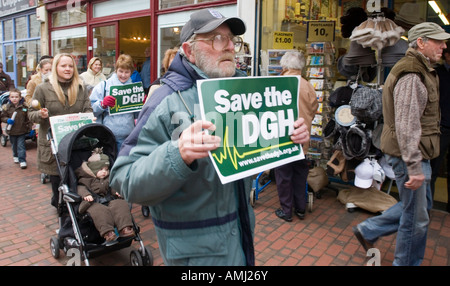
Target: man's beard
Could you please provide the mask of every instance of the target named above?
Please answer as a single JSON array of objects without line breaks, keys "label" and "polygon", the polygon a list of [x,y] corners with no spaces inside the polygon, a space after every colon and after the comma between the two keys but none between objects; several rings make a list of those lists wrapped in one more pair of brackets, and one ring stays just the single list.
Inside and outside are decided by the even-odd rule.
[{"label": "man's beard", "polygon": [[[211,57],[203,51],[199,49],[195,49],[196,66],[206,74],[210,78],[215,78],[230,77],[234,76],[235,72],[235,67],[233,54],[228,52],[223,55],[216,61],[211,61]],[[226,64],[225,65],[222,61],[225,59],[231,60],[232,61]],[[222,63],[222,66],[219,67],[219,63]]]}]

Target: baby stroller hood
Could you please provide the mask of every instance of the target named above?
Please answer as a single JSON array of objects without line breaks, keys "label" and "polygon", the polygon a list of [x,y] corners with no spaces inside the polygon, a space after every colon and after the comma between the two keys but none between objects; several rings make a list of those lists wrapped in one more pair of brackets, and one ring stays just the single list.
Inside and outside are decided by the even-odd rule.
[{"label": "baby stroller hood", "polygon": [[[87,140],[83,143],[80,143],[84,137],[91,139],[93,138],[98,139],[94,142],[99,144],[94,147],[103,147],[103,153],[109,156],[111,161],[110,164],[112,166],[117,157],[117,147],[115,137],[111,130],[104,125],[97,123],[92,123],[83,126],[76,131],[70,133],[63,137],[58,146],[58,150],[57,154],[59,163],[58,165],[62,183],[66,183],[71,189],[75,185],[76,188],[76,179],[72,180],[68,177],[71,177],[69,170],[74,170],[81,166],[83,160],[87,160],[91,154],[93,148],[92,144],[92,140]],[[83,154],[85,156],[79,156]]]}]

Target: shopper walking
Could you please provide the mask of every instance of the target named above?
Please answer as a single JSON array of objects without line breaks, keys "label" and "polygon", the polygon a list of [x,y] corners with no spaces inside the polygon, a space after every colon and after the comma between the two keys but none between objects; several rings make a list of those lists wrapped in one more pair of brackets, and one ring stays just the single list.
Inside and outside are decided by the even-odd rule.
[{"label": "shopper walking", "polygon": [[0,111],[1,115],[1,122],[7,123],[6,131],[9,135],[9,138],[11,143],[13,159],[14,163],[19,163],[19,166],[23,169],[27,168],[26,155],[26,147],[25,143],[26,135],[29,134],[32,129],[32,124],[28,117],[28,106],[21,94],[21,91],[17,89],[11,89],[9,95],[8,103],[3,106],[3,110]]},{"label": "shopper walking", "polygon": [[[304,219],[306,206],[306,184],[309,171],[309,167],[306,160],[298,160],[279,167],[275,168],[275,174],[277,189],[281,207],[274,212],[280,218],[288,222],[292,221],[292,211],[301,219]],[[312,85],[305,79],[301,77],[299,88],[299,116],[305,119],[305,123],[310,131],[314,116],[318,107],[318,103],[316,93]],[[281,59],[280,62],[282,69],[281,75],[296,75],[301,76],[305,63],[305,59],[303,54],[299,52],[286,52]],[[302,148],[305,155],[309,147],[309,142],[303,144]]]},{"label": "shopper walking", "polygon": [[94,87],[90,96],[90,98],[93,110],[98,123],[101,123],[108,127],[116,137],[117,147],[119,151],[123,142],[131,132],[135,125],[135,120],[138,116],[140,112],[124,113],[110,116],[109,109],[116,105],[116,98],[109,93],[112,86],[121,86],[133,83],[131,77],[134,67],[133,60],[130,55],[122,54],[117,60],[115,66],[115,72],[109,79]]},{"label": "shopper walking", "polygon": [[394,171],[396,183],[399,190],[400,202],[385,211],[382,215],[370,218],[356,226],[354,230],[356,236],[366,250],[370,248],[379,237],[397,232],[395,255],[393,265],[413,266],[421,264],[424,256],[429,219],[429,213],[432,204],[430,183],[431,177],[430,159],[436,158],[439,154],[439,83],[437,74],[431,64],[438,62],[442,55],[442,51],[446,48],[445,40],[450,38],[450,34],[446,33],[439,25],[429,22],[425,22],[412,27],[408,33],[410,47],[407,51],[405,57],[398,61],[391,71],[385,83],[383,90],[383,109],[384,125],[381,138],[381,149],[385,154]]},{"label": "shopper walking", "polygon": [[1,94],[8,91],[12,88],[14,88],[14,85],[9,75],[4,72],[3,67],[3,63],[0,62],[0,94]]},{"label": "shopper walking", "polygon": [[93,57],[89,62],[87,71],[80,74],[80,76],[87,87],[89,89],[91,89],[101,82],[106,80],[106,76],[103,73],[103,64],[102,60],[98,57]]},{"label": "shopper walking", "polygon": [[43,173],[49,175],[53,193],[51,204],[57,208],[58,196],[58,188],[60,184],[60,178],[56,160],[53,155],[50,143],[47,139],[47,133],[50,126],[49,117],[74,113],[87,113],[92,112],[92,110],[88,94],[84,87],[83,83],[79,76],[75,61],[70,54],[63,53],[56,55],[53,61],[52,72],[49,80],[37,86],[33,95],[32,100],[38,100],[40,108],[32,106],[29,112],[29,117],[32,122],[39,124],[37,156],[38,164],[38,169]]},{"label": "shopper walking", "polygon": [[150,75],[151,77],[150,71],[151,73],[151,61],[150,57],[151,53],[151,48],[149,47],[147,47],[144,52],[144,55],[146,59],[142,66],[141,72],[140,73],[140,77],[141,77],[144,89],[146,95],[148,95],[149,89],[151,84],[151,80]]},{"label": "shopper walking", "polygon": [[27,91],[26,96],[26,101],[28,105],[31,105],[31,100],[35,90],[37,86],[49,78],[50,74],[51,74],[52,64],[53,59],[51,58],[45,58],[39,62],[38,66],[36,70],[36,74],[32,75],[26,86]]},{"label": "shopper walking", "polygon": [[439,173],[442,164],[447,154],[447,194],[448,200],[446,210],[450,213],[450,173],[448,173],[448,167],[450,163],[450,113],[448,112],[450,109],[450,41],[446,42],[447,47],[443,52],[444,63],[436,68],[439,78],[439,86],[440,96],[439,101],[441,113],[440,128],[441,133],[440,140],[440,154],[438,158],[431,160],[432,174],[431,188],[432,192],[432,196],[434,199],[435,189],[435,183]]}]

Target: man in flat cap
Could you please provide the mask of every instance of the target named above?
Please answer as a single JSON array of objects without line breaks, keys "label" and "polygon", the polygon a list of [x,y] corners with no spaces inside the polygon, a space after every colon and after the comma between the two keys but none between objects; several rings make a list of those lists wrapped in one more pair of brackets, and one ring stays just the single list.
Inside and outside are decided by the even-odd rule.
[{"label": "man in flat cap", "polygon": [[[181,47],[170,66],[168,71],[161,80],[162,84],[153,94],[146,109],[142,110],[134,131],[127,139],[111,172],[111,183],[114,188],[121,191],[122,196],[130,202],[149,206],[156,231],[160,250],[165,265],[254,265],[254,249],[253,244],[254,214],[249,202],[252,179],[248,178],[222,185],[207,152],[216,149],[221,143],[219,137],[206,134],[205,129],[214,130],[215,126],[211,122],[198,120],[195,116],[199,104],[196,80],[212,78],[234,77],[245,76],[235,66],[235,54],[244,45],[239,35],[245,34],[246,28],[244,22],[238,17],[227,18],[214,9],[203,9],[192,14],[180,33]],[[298,119],[294,124],[295,129],[291,138],[296,143],[302,144],[309,141],[309,134],[303,119]]]},{"label": "man in flat cap", "polygon": [[408,33],[410,47],[403,58],[394,66],[386,80],[383,90],[383,110],[384,124],[381,139],[381,148],[394,171],[396,183],[399,190],[400,202],[396,204],[379,216],[370,218],[354,227],[355,235],[366,250],[371,247],[379,237],[397,232],[396,248],[393,265],[413,266],[421,264],[425,252],[429,215],[432,205],[430,182],[431,178],[431,171],[430,160],[437,157],[439,153],[440,112],[439,107],[439,81],[437,73],[431,65],[439,61],[446,46],[445,41],[450,38],[450,34],[446,33],[439,25],[429,22],[424,22],[411,28]]}]

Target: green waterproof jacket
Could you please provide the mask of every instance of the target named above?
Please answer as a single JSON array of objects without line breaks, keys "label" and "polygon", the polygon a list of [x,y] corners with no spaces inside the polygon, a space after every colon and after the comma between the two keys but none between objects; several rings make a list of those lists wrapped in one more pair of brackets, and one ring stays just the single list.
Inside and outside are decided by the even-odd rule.
[{"label": "green waterproof jacket", "polygon": [[[190,88],[167,95],[152,112],[138,133],[137,143],[126,156],[119,156],[111,171],[111,186],[120,192],[127,201],[150,206],[151,214],[156,230],[159,246],[165,265],[248,265],[248,253],[253,251],[254,213],[248,201],[252,182],[251,178],[222,185],[209,157],[197,160],[188,167],[182,159],[178,147],[178,139],[182,131],[195,120],[200,119],[198,107],[197,83],[194,79]],[[177,75],[195,73],[205,78],[204,74],[179,55],[170,67],[180,69]],[[243,227],[243,217],[248,218],[247,227]],[[244,234],[251,232],[250,242]],[[238,202],[245,198],[244,205]],[[195,112],[192,118],[190,111]],[[155,98],[159,95],[155,90]]]}]

